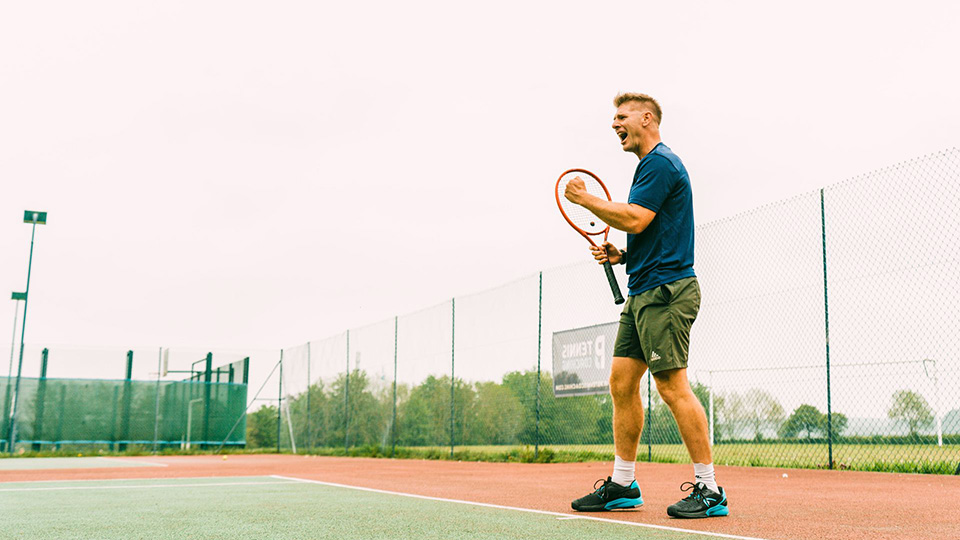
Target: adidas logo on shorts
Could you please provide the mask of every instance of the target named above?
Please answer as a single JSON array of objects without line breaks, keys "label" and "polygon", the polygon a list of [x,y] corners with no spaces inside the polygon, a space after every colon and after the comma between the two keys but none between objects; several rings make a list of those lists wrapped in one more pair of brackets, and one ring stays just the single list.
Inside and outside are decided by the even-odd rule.
[{"label": "adidas logo on shorts", "polygon": [[654,361],[659,360],[662,358],[654,351],[652,351],[651,356],[651,361]]}]

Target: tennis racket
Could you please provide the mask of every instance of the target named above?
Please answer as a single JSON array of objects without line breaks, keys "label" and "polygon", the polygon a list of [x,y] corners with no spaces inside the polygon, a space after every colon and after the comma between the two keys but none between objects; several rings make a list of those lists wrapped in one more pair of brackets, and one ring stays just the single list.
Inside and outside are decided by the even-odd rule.
[{"label": "tennis racket", "polygon": [[[607,240],[610,227],[586,208],[565,199],[564,192],[568,183],[578,176],[585,183],[587,192],[602,199],[612,200],[606,186],[592,173],[583,169],[571,169],[564,172],[557,181],[555,195],[561,213],[566,221],[593,246],[599,247],[592,237],[602,236],[601,244]],[[624,299],[609,260],[606,260],[603,265],[616,304],[624,304]]]}]

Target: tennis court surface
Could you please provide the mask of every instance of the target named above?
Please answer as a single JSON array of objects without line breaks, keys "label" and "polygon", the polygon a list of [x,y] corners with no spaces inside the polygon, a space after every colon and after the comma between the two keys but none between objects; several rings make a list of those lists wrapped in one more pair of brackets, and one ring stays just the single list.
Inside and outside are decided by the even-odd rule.
[{"label": "tennis court surface", "polygon": [[269,455],[231,455],[225,460],[217,456],[188,456],[112,458],[72,458],[53,467],[50,459],[0,459],[0,537],[39,540],[58,538],[368,538],[383,539],[420,538],[491,539],[496,538],[567,539],[613,535],[662,540],[700,540],[710,538],[806,539],[929,539],[960,538],[960,513],[950,510],[960,498],[960,476],[722,467],[717,472],[729,495],[731,516],[704,520],[676,520],[666,517],[665,508],[680,497],[679,485],[691,474],[689,465],[637,464],[645,505],[637,511],[581,514],[570,511],[569,501],[588,492],[593,481],[610,473],[604,463],[550,464],[483,463]]}]

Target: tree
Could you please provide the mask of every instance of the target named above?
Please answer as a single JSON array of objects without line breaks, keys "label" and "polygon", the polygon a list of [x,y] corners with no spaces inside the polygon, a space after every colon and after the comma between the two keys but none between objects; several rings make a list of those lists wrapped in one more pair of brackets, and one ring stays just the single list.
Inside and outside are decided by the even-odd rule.
[{"label": "tree", "polygon": [[407,399],[398,404],[397,444],[403,446],[441,446],[448,445],[450,441],[449,425],[450,417],[450,395],[451,381],[448,375],[438,377],[430,375],[421,383],[412,389]]},{"label": "tree", "polygon": [[[521,444],[535,444],[537,440],[536,411],[537,395],[537,371],[531,371],[521,372],[517,371],[503,375],[502,386],[510,392],[522,406],[523,420],[518,438]],[[548,399],[555,399],[552,390],[552,381],[547,373],[540,378],[540,399],[541,405]]]},{"label": "tree", "polygon": [[747,408],[742,395],[736,392],[724,393],[719,401],[715,401],[715,410],[716,414],[715,423],[715,442],[725,438],[728,439],[737,439],[741,436],[742,430],[741,425],[747,415]]},{"label": "tree", "polygon": [[888,412],[888,417],[894,420],[906,423],[910,432],[910,436],[916,436],[920,428],[929,426],[933,420],[932,409],[924,398],[919,394],[915,392],[907,390],[901,390],[894,393],[892,397],[892,404]]},{"label": "tree", "polygon": [[812,438],[813,434],[820,431],[821,426],[823,425],[822,414],[818,409],[810,405],[803,404],[796,409],[781,427],[778,434],[783,438],[790,438],[797,437],[800,433],[805,433],[808,439]]},{"label": "tree", "polygon": [[519,443],[519,435],[524,426],[525,412],[518,398],[506,387],[494,382],[482,382],[476,384],[476,404],[473,428],[470,430],[474,438],[471,442],[475,444],[489,444],[502,445]]},{"label": "tree", "polygon": [[[842,413],[832,413],[830,422],[833,440],[836,441],[847,427],[849,422],[847,416]],[[824,414],[821,419],[820,431],[824,434],[828,434],[828,415]]]},{"label": "tree", "polygon": [[753,432],[754,440],[759,441],[763,439],[763,428],[767,426],[780,424],[784,418],[784,410],[777,400],[769,393],[760,389],[752,389],[747,391],[743,399],[743,405],[745,409],[745,419]]},{"label": "tree", "polygon": [[247,430],[246,443],[249,448],[265,448],[276,447],[277,441],[277,406],[265,406],[252,413],[247,416]]}]

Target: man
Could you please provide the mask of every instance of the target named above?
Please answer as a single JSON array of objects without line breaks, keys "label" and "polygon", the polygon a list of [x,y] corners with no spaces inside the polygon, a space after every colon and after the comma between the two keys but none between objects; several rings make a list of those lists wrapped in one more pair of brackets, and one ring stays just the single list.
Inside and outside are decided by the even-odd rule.
[{"label": "man", "polygon": [[626,93],[615,97],[616,112],[612,127],[620,139],[623,150],[640,158],[626,204],[609,201],[588,194],[582,181],[572,180],[566,188],[565,198],[588,209],[610,226],[627,232],[627,248],[623,252],[606,241],[601,248],[590,247],[599,263],[625,264],[629,280],[629,296],[622,313],[611,366],[610,389],[614,406],[613,425],[616,456],[613,473],[592,493],[572,502],[572,509],[580,511],[601,511],[642,506],[643,502],[635,476],[635,461],[644,418],[639,386],[646,369],[650,369],[662,400],[669,406],[694,465],[695,479],[680,486],[691,494],[667,509],[668,515],[681,518],[697,518],[728,515],[727,497],[715,480],[706,416],[688,381],[686,371],[690,330],[700,307],[700,289],[693,269],[694,228],[691,187],[688,175],[680,159],[660,140],[659,127],[663,112],[656,100],[646,94]]}]

